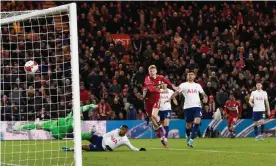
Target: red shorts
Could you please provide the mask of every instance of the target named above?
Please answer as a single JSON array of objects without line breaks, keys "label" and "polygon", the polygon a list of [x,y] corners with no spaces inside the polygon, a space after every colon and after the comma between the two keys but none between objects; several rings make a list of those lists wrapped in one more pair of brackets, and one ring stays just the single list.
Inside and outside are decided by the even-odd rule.
[{"label": "red shorts", "polygon": [[235,125],[238,119],[238,117],[228,117],[228,126]]},{"label": "red shorts", "polygon": [[152,115],[152,110],[155,109],[159,109],[160,107],[160,103],[158,102],[145,102],[144,106],[145,104],[145,109],[148,116],[151,117]]}]

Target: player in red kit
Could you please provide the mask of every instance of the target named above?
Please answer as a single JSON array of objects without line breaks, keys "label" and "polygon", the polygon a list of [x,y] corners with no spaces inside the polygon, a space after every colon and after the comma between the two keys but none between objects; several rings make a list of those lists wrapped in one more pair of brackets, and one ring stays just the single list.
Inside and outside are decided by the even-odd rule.
[{"label": "player in red kit", "polygon": [[237,100],[236,102],[235,98],[233,94],[230,94],[229,100],[225,103],[224,108],[224,112],[228,121],[228,130],[230,131],[232,139],[233,137],[234,139],[236,135],[235,130],[235,126],[240,114],[242,109],[241,110],[241,105]]},{"label": "player in red kit", "polygon": [[160,117],[158,115],[160,105],[159,101],[160,97],[160,93],[168,91],[161,89],[161,87],[162,83],[166,83],[167,85],[172,87],[174,89],[176,88],[172,83],[163,76],[159,75],[157,75],[157,69],[155,65],[151,65],[148,69],[150,75],[146,77],[144,83],[144,88],[143,93],[145,105],[145,109],[148,116],[153,125],[153,129],[154,129],[156,133],[158,138],[160,138],[163,145],[166,146],[167,144],[164,140],[163,138],[165,134],[165,130],[164,129],[159,122],[160,121]]}]

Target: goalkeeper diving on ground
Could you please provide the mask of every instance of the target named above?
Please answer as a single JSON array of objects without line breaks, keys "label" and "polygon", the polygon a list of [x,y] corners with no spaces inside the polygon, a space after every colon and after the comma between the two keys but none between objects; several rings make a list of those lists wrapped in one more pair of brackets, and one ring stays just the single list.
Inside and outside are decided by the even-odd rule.
[{"label": "goalkeeper diving on ground", "polygon": [[[116,129],[107,133],[102,136],[99,136],[94,133],[96,133],[95,131],[84,133],[82,133],[82,139],[90,141],[91,144],[87,145],[82,145],[82,150],[87,151],[112,151],[117,148],[122,146],[126,146],[133,151],[146,151],[146,149],[145,148],[141,148],[139,149],[133,146],[126,135],[128,131],[128,127],[126,125],[122,125],[119,129]],[[62,150],[67,151],[74,151],[74,149],[72,148],[66,147],[62,147]]]},{"label": "goalkeeper diving on ground", "polygon": [[[58,118],[57,120],[41,121],[40,122],[38,118],[34,123],[22,125],[20,125],[20,122],[17,122],[14,127],[14,130],[18,131],[25,130],[42,130],[50,132],[53,138],[54,137],[56,139],[62,139],[64,138],[69,134],[73,132],[73,113],[71,112],[67,117],[63,118]],[[87,105],[80,107],[80,109],[81,113],[92,110],[97,108],[99,106],[92,104],[88,105]]]}]

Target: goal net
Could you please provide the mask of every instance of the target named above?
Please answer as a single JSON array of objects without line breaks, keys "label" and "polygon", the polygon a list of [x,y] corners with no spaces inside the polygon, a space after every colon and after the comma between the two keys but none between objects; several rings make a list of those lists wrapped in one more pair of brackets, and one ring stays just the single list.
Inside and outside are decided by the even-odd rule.
[{"label": "goal net", "polygon": [[[37,11],[7,12],[1,12],[1,29],[0,33],[1,37],[0,46],[1,60],[0,64],[1,86],[0,90],[1,98],[0,140],[1,146],[1,152],[0,165],[25,165],[32,166],[55,165],[82,165],[81,154],[81,131],[79,89],[78,43],[77,30],[77,22],[76,3],[66,5]],[[34,74],[27,74],[24,70],[25,63],[30,60],[38,63],[40,69]],[[74,153],[66,153],[61,150],[62,146],[69,146],[74,147]],[[73,141],[65,138],[74,132]]]}]

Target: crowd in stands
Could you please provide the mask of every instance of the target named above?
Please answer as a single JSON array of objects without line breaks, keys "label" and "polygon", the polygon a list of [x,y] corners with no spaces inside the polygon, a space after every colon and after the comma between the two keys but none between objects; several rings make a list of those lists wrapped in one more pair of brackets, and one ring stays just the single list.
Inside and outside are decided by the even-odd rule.
[{"label": "crowd in stands", "polygon": [[[276,8],[272,2],[249,2],[244,1],[240,2],[106,2],[78,2],[78,24],[80,75],[80,96],[81,104],[98,104],[99,108],[84,114],[84,120],[98,120],[145,119],[142,89],[148,66],[152,64],[156,65],[159,73],[168,78],[173,84],[178,85],[186,80],[186,74],[190,68],[194,70],[197,76],[196,81],[201,84],[204,90],[209,97],[209,103],[204,105],[203,118],[212,119],[215,112],[222,110],[230,94],[234,94],[235,98],[242,103],[241,118],[251,119],[252,115],[252,109],[248,103],[249,95],[255,88],[256,83],[260,82],[268,94],[271,110],[276,110],[276,56],[275,52],[276,18]],[[25,61],[15,61],[9,64],[1,73],[1,83],[5,91],[1,95],[2,103],[1,116],[6,120],[23,120],[39,118],[53,118],[65,116],[71,109],[71,84],[70,73],[62,72],[70,70],[70,55],[65,58],[55,56],[59,52],[64,53],[63,46],[69,43],[67,32],[61,34],[57,32],[50,40],[55,38],[64,39],[59,43],[55,43],[56,50],[47,49],[47,44],[43,44],[40,48],[45,48],[45,52],[28,53],[38,58],[41,56],[46,57],[40,59],[44,73],[53,72],[45,76],[41,74],[35,77],[28,76],[14,77],[24,69],[11,70],[24,65]],[[0,4],[3,10],[14,10],[39,8],[44,2],[18,2],[14,5],[7,3]],[[1,50],[2,56],[16,56],[21,53],[27,53],[18,47],[29,47],[22,45],[18,44],[9,49],[10,44]],[[52,80],[37,85],[29,84],[24,86],[11,86],[11,82],[15,83],[19,80],[24,85],[34,78],[38,83],[42,80]],[[130,36],[130,42],[113,40],[112,34],[126,34]],[[178,118],[184,119],[182,107],[173,105],[173,110]],[[55,29],[42,26],[41,31],[55,32]],[[183,103],[184,99],[180,94],[177,99]],[[56,2],[58,6],[68,2]],[[62,62],[62,65],[46,65],[52,63],[57,64]],[[25,96],[26,100],[16,100]],[[3,39],[6,43],[11,39]],[[16,33],[10,29],[9,33]],[[51,81],[55,79],[61,79],[58,81]],[[19,50],[14,52],[7,50]],[[50,86],[47,91],[46,85]],[[62,96],[58,94],[68,94]],[[45,58],[50,55],[51,58]]]}]

